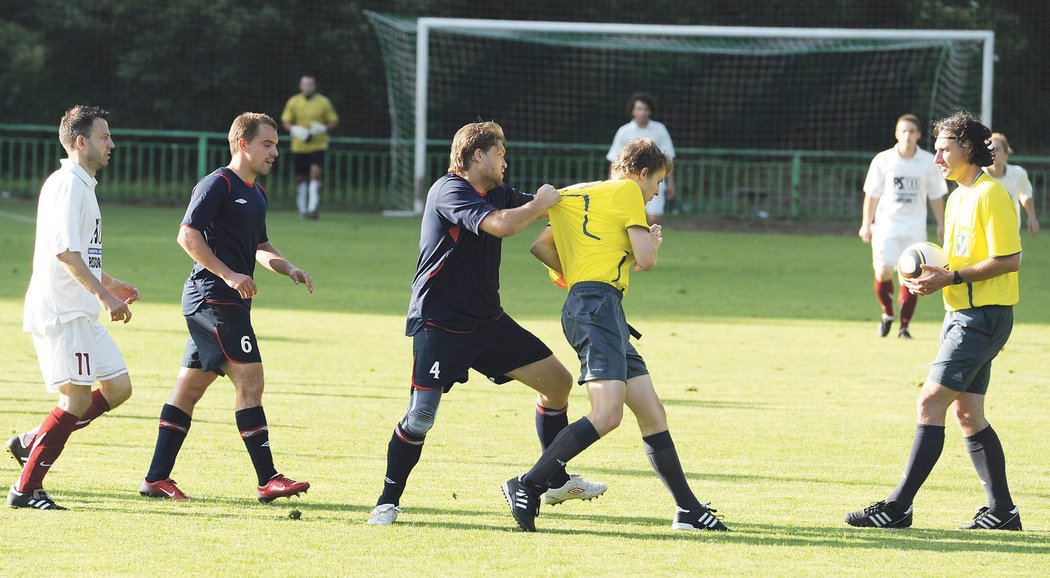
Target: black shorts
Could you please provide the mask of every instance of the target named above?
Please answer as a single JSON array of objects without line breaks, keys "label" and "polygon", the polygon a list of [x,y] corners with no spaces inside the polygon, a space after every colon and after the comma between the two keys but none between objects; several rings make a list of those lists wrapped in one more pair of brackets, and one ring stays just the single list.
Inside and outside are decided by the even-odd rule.
[{"label": "black shorts", "polygon": [[1013,323],[1013,311],[1011,306],[990,305],[974,308],[946,312],[942,327],[941,344],[938,354],[930,369],[928,380],[959,392],[985,395],[989,386],[992,361],[1004,347],[1012,331]]},{"label": "black shorts", "polygon": [[496,384],[502,384],[512,380],[505,375],[516,369],[550,357],[553,353],[542,341],[516,323],[508,314],[504,315],[474,332],[461,333],[426,325],[413,336],[413,353],[414,359],[412,383],[414,389],[441,389],[447,393],[455,383],[465,383],[468,378],[468,369],[472,368],[486,376]]},{"label": "black shorts", "polygon": [[326,151],[322,150],[309,153],[293,153],[295,173],[296,176],[308,176],[309,174],[311,165],[317,165],[323,167]]},{"label": "black shorts", "polygon": [[250,311],[244,307],[236,304],[224,305],[205,303],[195,313],[185,316],[190,336],[185,349],[182,366],[225,375],[221,368],[227,361],[238,364],[257,363],[262,362],[255,333],[251,324]]},{"label": "black shorts", "polygon": [[599,282],[581,282],[572,286],[562,311],[562,326],[564,335],[577,353],[582,365],[578,383],[596,380],[614,380],[626,382],[630,378],[649,374],[644,360],[629,341],[631,333],[622,308],[622,294],[613,286]]}]

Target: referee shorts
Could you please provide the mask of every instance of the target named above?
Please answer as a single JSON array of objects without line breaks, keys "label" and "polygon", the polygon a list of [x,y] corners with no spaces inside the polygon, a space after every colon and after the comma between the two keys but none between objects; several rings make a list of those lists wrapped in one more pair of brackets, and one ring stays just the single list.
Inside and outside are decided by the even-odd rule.
[{"label": "referee shorts", "polygon": [[990,305],[974,308],[946,312],[942,328],[940,349],[928,375],[928,380],[961,393],[985,394],[989,386],[991,363],[1005,345],[1012,331],[1013,323],[1013,311],[1011,306]]},{"label": "referee shorts", "polygon": [[644,360],[629,341],[630,331],[622,306],[622,294],[613,286],[600,282],[581,282],[572,286],[562,311],[562,326],[564,335],[577,353],[581,364],[581,371],[578,380],[580,384],[595,380],[615,380],[625,382],[634,377],[650,374]]}]

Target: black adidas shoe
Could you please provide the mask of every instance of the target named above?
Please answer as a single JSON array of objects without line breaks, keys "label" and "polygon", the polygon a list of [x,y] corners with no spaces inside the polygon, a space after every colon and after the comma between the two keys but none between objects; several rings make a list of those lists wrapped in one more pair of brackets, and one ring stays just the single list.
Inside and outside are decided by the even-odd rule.
[{"label": "black adidas shoe", "polygon": [[879,325],[878,332],[879,337],[886,337],[890,332],[895,317],[889,317],[883,316],[881,320]]},{"label": "black adidas shoe", "polygon": [[845,522],[851,526],[860,527],[895,528],[906,528],[912,526],[912,506],[908,507],[906,511],[901,511],[895,504],[879,501],[862,510],[850,513],[845,516]]},{"label": "black adidas shoe", "polygon": [[729,531],[728,527],[723,524],[719,518],[715,515],[716,510],[708,507],[709,503],[703,503],[699,509],[691,510],[684,510],[677,507],[674,519],[672,523],[672,528],[678,530],[699,530],[722,531]]},{"label": "black adidas shoe", "polygon": [[512,515],[522,530],[526,532],[536,532],[535,519],[539,514],[542,490],[534,488],[523,482],[520,476],[509,480],[502,485],[502,490],[511,509]]},{"label": "black adidas shoe", "polygon": [[898,338],[900,338],[909,340],[913,339],[907,327],[903,328],[901,328],[898,333]]},{"label": "black adidas shoe", "polygon": [[22,445],[22,435],[15,435],[7,441],[7,448],[14,459],[18,462],[20,467],[24,467],[25,462],[28,460],[32,448]]},{"label": "black adidas shoe", "polygon": [[30,508],[44,510],[68,510],[56,504],[41,487],[28,493],[17,492],[13,485],[7,497],[7,502],[10,507],[15,508]]},{"label": "black adidas shoe", "polygon": [[987,506],[979,508],[971,523],[960,527],[960,529],[967,530],[979,529],[1022,531],[1022,525],[1019,513],[1019,508],[1016,506],[1011,510],[1007,512],[992,509]]}]

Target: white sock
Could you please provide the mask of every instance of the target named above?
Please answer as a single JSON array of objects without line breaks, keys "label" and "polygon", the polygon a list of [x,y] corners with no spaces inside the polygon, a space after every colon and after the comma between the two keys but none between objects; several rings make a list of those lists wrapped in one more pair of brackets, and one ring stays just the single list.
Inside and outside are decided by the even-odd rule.
[{"label": "white sock", "polygon": [[319,180],[311,180],[308,187],[309,199],[307,212],[312,213],[316,212],[319,204],[321,181]]},{"label": "white sock", "polygon": [[304,181],[297,184],[297,206],[299,213],[305,213],[307,210],[307,205],[308,183]]}]

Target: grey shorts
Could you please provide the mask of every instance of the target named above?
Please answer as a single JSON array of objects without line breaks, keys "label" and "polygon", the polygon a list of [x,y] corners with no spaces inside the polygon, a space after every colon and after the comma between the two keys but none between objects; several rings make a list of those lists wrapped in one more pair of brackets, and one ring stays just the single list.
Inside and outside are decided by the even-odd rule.
[{"label": "grey shorts", "polygon": [[625,382],[631,378],[649,373],[644,361],[629,341],[630,334],[623,310],[621,293],[611,285],[599,282],[581,282],[572,286],[562,311],[562,326],[565,337],[578,354],[581,364],[581,372],[578,380],[580,384],[594,380],[616,380]]},{"label": "grey shorts", "polygon": [[929,373],[928,380],[962,393],[985,394],[989,386],[991,363],[1005,345],[1011,333],[1013,324],[1013,312],[1010,306],[992,305],[946,312],[942,329],[940,349]]}]

